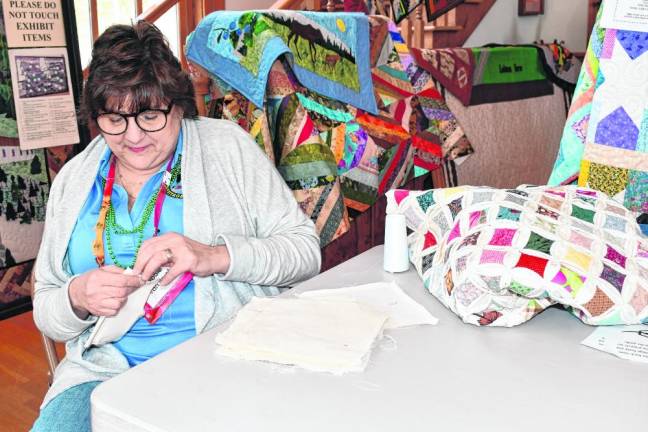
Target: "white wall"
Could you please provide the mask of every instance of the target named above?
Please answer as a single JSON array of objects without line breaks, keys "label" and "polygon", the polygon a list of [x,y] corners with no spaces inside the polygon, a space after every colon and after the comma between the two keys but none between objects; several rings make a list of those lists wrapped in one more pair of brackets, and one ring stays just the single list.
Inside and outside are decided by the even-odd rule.
[{"label": "white wall", "polygon": [[225,10],[238,10],[261,9],[268,9],[277,0],[225,0]]},{"label": "white wall", "polygon": [[488,43],[515,44],[531,43],[540,39],[547,41],[552,41],[556,39],[565,41],[565,46],[572,51],[577,52],[585,51],[588,37],[587,31],[588,4],[587,0],[545,0],[544,15],[528,16],[518,16],[518,0],[497,0],[491,9],[465,44],[466,47],[477,47]]}]

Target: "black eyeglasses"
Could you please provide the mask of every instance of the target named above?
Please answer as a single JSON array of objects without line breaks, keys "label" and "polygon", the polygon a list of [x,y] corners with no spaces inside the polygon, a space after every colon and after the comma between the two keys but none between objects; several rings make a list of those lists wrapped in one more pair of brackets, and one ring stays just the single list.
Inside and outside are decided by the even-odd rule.
[{"label": "black eyeglasses", "polygon": [[126,132],[128,125],[128,118],[133,116],[138,127],[144,131],[149,132],[155,132],[163,129],[167,123],[167,115],[171,112],[173,105],[172,101],[166,109],[153,109],[147,108],[135,113],[127,114],[115,112],[103,113],[97,115],[95,119],[100,130],[104,133],[111,135],[119,135]]}]

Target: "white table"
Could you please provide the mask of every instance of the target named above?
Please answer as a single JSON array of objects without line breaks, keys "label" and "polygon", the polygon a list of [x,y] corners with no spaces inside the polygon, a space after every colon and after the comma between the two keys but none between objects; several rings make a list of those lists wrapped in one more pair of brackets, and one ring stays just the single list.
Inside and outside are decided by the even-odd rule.
[{"label": "white table", "polygon": [[648,365],[624,361],[578,344],[593,330],[564,311],[551,309],[515,329],[481,328],[464,324],[427,292],[414,271],[395,275],[382,272],[382,247],[377,247],[298,286],[298,291],[393,280],[441,320],[438,325],[395,330],[388,333],[396,340],[396,349],[376,348],[366,372],[338,376],[292,369],[261,363],[230,360],[214,353],[214,337],[218,329],[207,332],[99,386],[92,396],[92,422],[94,431],[339,431],[480,431],[587,431],[646,430],[648,426]]}]

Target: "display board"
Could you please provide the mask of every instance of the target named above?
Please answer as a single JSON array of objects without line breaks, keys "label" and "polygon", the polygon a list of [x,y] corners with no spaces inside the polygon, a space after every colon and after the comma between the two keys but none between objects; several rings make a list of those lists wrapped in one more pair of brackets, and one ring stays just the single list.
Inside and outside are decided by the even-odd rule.
[{"label": "display board", "polygon": [[[89,141],[89,133],[83,128],[78,128],[76,117],[82,78],[79,51],[76,34],[76,24],[72,0],[52,2],[10,2],[2,0],[0,18],[0,320],[31,308],[30,294],[31,286],[29,278],[40,243],[44,224],[46,204],[52,179],[64,164]],[[53,111],[47,107],[65,100],[66,108]],[[13,12],[10,22],[4,19],[9,2]],[[33,139],[24,140],[25,134],[38,137],[43,145],[35,144]],[[63,127],[74,132],[61,140]],[[27,128],[19,127],[21,121],[35,124]],[[27,109],[31,111],[25,119],[25,103]]]}]

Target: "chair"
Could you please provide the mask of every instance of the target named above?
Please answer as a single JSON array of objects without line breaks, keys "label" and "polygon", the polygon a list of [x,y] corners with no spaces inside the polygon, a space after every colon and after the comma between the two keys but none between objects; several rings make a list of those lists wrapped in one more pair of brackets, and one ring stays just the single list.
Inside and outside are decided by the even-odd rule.
[{"label": "chair", "polygon": [[[54,376],[54,372],[56,368],[60,361],[56,349],[55,341],[40,332],[41,338],[47,361],[48,365],[48,382],[51,387]],[[35,280],[35,262],[30,277],[30,293],[33,300]]]}]

